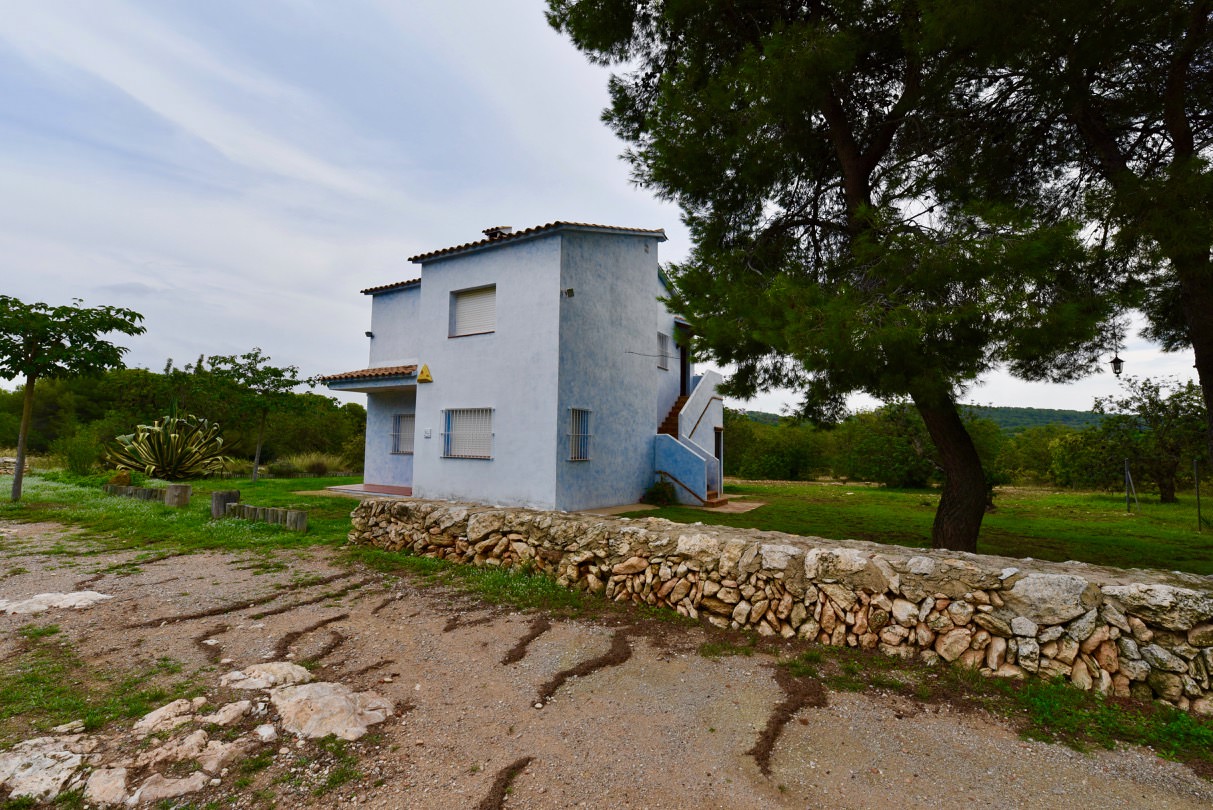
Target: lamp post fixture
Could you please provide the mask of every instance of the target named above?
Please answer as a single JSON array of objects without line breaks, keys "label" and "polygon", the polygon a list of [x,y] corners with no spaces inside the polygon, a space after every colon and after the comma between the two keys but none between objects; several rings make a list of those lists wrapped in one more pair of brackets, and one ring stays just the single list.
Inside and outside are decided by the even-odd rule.
[{"label": "lamp post fixture", "polygon": [[1118,353],[1114,353],[1114,357],[1110,362],[1114,375],[1119,378],[1123,369],[1124,362],[1118,355]]}]

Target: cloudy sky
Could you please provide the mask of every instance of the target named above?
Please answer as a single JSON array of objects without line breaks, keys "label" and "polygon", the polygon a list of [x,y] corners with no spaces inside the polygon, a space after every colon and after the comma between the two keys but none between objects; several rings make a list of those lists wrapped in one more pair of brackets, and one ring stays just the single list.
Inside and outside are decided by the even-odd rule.
[{"label": "cloudy sky", "polygon": [[[619,143],[600,121],[608,73],[591,65],[543,21],[543,0],[162,0],[12,0],[0,17],[0,292],[28,301],[123,305],[145,314],[147,334],[129,340],[128,364],[159,370],[170,357],[180,366],[202,355],[240,353],[259,345],[277,363],[298,365],[305,376],[358,368],[365,363],[369,302],[359,289],[411,277],[407,256],[475,239],[489,225],[528,227],[559,219],[667,229],[662,260],[682,259],[690,247],[676,209],[631,186]],[[1095,397],[1117,391],[1109,373],[1069,387],[1026,385],[996,374],[967,398],[981,404],[1087,409]],[[1132,338],[1122,353],[1132,374],[1191,376],[1191,355],[1162,356]],[[775,391],[748,406],[775,412],[795,397]]]}]

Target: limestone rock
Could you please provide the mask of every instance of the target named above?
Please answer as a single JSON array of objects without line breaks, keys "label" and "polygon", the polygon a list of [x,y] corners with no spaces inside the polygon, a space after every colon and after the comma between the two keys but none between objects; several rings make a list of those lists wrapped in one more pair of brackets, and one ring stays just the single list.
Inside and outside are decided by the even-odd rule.
[{"label": "limestone rock", "polygon": [[1049,625],[1062,623],[1075,618],[1098,606],[1102,598],[1099,587],[1079,576],[1063,574],[1030,573],[1017,581],[1011,589],[1002,592],[1002,598],[1006,606],[1018,615],[1026,617],[1039,624]]},{"label": "limestone rock", "polygon": [[0,787],[9,789],[11,798],[31,798],[37,801],[45,801],[55,798],[84,762],[85,747],[72,744],[81,741],[81,736],[71,737],[39,737],[19,743],[9,750],[0,754]]},{"label": "limestone rock", "polygon": [[179,699],[156,709],[144,716],[134,724],[133,731],[141,737],[160,731],[171,729],[190,720],[195,707],[190,700]]},{"label": "limestone rock", "polygon": [[133,762],[135,768],[153,767],[163,762],[179,762],[195,758],[204,750],[208,741],[208,734],[202,730],[197,730],[182,738],[171,739],[162,745],[143,752]]},{"label": "limestone rock", "polygon": [[648,567],[648,560],[642,557],[637,556],[633,556],[621,563],[614,565],[611,572],[616,575],[630,575],[642,572]]},{"label": "limestone rock", "polygon": [[241,700],[223,706],[213,714],[199,717],[198,722],[204,724],[227,726],[235,722],[248,713],[251,707],[251,702],[247,700]]},{"label": "limestone rock", "polygon": [[944,660],[951,662],[960,657],[969,647],[973,632],[967,628],[956,628],[946,633],[941,635],[936,639],[934,649]]},{"label": "limestone rock", "polygon": [[217,740],[211,740],[206,744],[205,749],[199,752],[196,757],[202,770],[209,774],[217,774],[237,758],[248,750],[253,744],[251,740],[244,739],[230,742],[224,742]]},{"label": "limestone rock", "polygon": [[220,678],[220,685],[238,689],[263,689],[309,682],[312,678],[311,673],[303,667],[287,662],[269,662],[253,665],[244,669],[227,673]]},{"label": "limestone rock", "polygon": [[98,602],[113,598],[95,591],[79,591],[81,592],[61,593],[57,592],[43,593],[21,600],[0,600],[0,611],[12,615],[42,613],[52,608],[69,609],[81,609],[89,607]]},{"label": "limestone rock", "polygon": [[209,777],[206,773],[199,771],[186,777],[177,779],[165,777],[155,773],[148,777],[128,801],[131,805],[150,804],[199,791],[208,785]]},{"label": "limestone rock", "polygon": [[1017,636],[1032,638],[1036,636],[1038,629],[1038,625],[1029,618],[1022,616],[1017,616],[1012,619],[1011,626],[1012,632]]},{"label": "limestone rock", "polygon": [[1179,675],[1159,670],[1152,670],[1146,678],[1146,682],[1153,690],[1157,694],[1165,700],[1172,702],[1176,701],[1183,696],[1183,682]]},{"label": "limestone rock", "polygon": [[1190,629],[1187,635],[1188,643],[1195,647],[1213,647],[1213,622],[1208,622],[1196,626]]},{"label": "limestone rock", "polygon": [[318,738],[332,734],[344,740],[356,740],[366,733],[367,727],[385,721],[393,711],[392,702],[373,692],[354,693],[343,684],[320,682],[277,688],[271,694],[271,701],[279,713],[284,729],[301,737]]},{"label": "limestone rock", "polygon": [[105,767],[94,770],[89,776],[84,788],[84,798],[86,803],[95,805],[106,806],[123,804],[127,798],[126,785],[127,769],[123,767]]},{"label": "limestone rock", "polygon": [[905,627],[912,627],[918,622],[918,607],[912,602],[902,599],[894,599],[892,606],[892,616],[896,623]]},{"label": "limestone rock", "polygon": [[1134,583],[1129,585],[1103,587],[1103,593],[1124,605],[1128,612],[1156,624],[1172,630],[1186,631],[1213,618],[1213,593],[1204,593],[1187,588],[1161,584]]},{"label": "limestone rock", "polygon": [[1140,648],[1141,655],[1153,668],[1169,672],[1179,673],[1186,672],[1188,668],[1185,661],[1157,644],[1148,644]]}]

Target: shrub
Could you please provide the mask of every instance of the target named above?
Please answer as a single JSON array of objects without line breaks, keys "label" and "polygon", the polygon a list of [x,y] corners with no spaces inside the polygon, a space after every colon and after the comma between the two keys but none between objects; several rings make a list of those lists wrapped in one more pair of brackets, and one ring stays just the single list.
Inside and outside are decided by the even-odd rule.
[{"label": "shrub", "polygon": [[305,473],[312,476],[320,477],[330,475],[343,470],[349,469],[342,457],[336,454],[321,452],[304,452],[283,457],[270,464],[268,468],[271,475],[289,475],[299,473]]},{"label": "shrub", "polygon": [[225,459],[222,453],[224,443],[219,431],[219,426],[199,417],[168,415],[150,425],[139,425],[134,433],[116,437],[117,446],[108,451],[106,458],[115,468],[140,471],[148,475],[170,481],[194,479],[222,471]]},{"label": "shrub", "polygon": [[661,507],[668,506],[676,502],[676,494],[673,484],[668,481],[660,480],[649,487],[641,498],[641,502]]},{"label": "shrub", "polygon": [[103,448],[94,432],[87,430],[81,430],[70,436],[63,436],[51,442],[49,447],[54,463],[77,475],[89,475],[103,458]]}]

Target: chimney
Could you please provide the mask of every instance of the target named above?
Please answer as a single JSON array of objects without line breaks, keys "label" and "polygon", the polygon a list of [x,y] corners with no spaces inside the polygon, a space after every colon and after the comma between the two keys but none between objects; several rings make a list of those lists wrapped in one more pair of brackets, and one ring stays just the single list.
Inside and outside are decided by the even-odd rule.
[{"label": "chimney", "polygon": [[495,240],[503,238],[511,234],[513,230],[512,226],[494,226],[483,230],[482,233],[490,240]]}]

